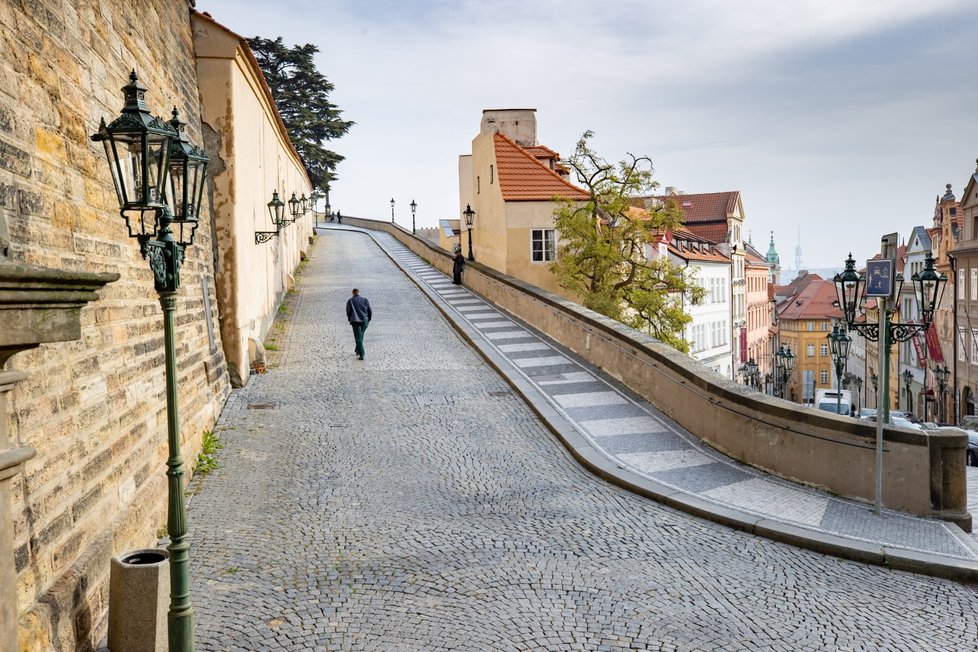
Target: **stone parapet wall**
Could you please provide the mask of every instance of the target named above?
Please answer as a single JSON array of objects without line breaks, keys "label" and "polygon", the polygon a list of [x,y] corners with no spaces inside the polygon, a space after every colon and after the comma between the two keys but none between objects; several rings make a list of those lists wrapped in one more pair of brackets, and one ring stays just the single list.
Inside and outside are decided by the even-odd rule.
[{"label": "stone parapet wall", "polygon": [[[874,500],[875,427],[868,423],[804,407],[755,392],[709,371],[696,361],[643,334],[564,299],[475,263],[466,266],[465,285],[505,310],[534,327],[638,393],[693,434],[729,456],[785,478],[845,496],[870,502]],[[965,462],[966,434],[956,429],[922,432],[887,427],[884,432],[884,467],[883,502],[886,507],[954,522],[970,532],[972,519],[967,510]],[[344,224],[391,233],[410,249],[448,275],[451,269],[451,254],[386,222],[343,216]]]},{"label": "stone parapet wall", "polygon": [[[120,273],[121,279],[102,290],[100,299],[82,310],[82,337],[78,341],[44,345],[16,356],[6,366],[29,375],[10,395],[10,430],[13,440],[38,452],[11,488],[22,650],[90,650],[104,633],[109,555],[125,550],[155,544],[158,530],[165,525],[166,418],[161,313],[150,270],[119,216],[108,165],[101,147],[89,140],[101,117],[112,120],[124,104],[120,90],[134,68],[148,90],[147,101],[153,111],[166,118],[176,105],[192,142],[201,143],[200,106],[188,4],[182,0],[107,0],[97,3],[0,3],[0,37],[5,55],[0,61],[0,248],[15,262],[68,270]],[[176,322],[181,426],[186,461],[195,459],[203,431],[213,426],[229,390],[218,321],[211,223],[205,217],[183,264]]]}]

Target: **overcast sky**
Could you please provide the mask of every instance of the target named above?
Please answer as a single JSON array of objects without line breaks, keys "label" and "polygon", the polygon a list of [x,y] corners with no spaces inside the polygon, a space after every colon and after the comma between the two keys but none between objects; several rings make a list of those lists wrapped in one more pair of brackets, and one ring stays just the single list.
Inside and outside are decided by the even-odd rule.
[{"label": "overcast sky", "polygon": [[839,267],[850,249],[862,261],[877,251],[881,234],[897,231],[906,239],[914,225],[931,225],[935,199],[949,182],[958,196],[978,159],[978,3],[973,0],[742,0],[738,1],[583,0],[198,0],[197,8],[243,36],[283,37],[287,44],[315,43],[321,50],[317,66],[336,87],[331,98],[356,125],[331,147],[344,156],[330,202],[345,214],[390,219],[390,198],[395,198],[397,222],[410,227],[410,201],[418,202],[418,226],[434,226],[439,218],[458,217],[457,155],[468,152],[485,108],[537,108],[538,141],[567,156],[584,130],[595,131],[594,147],[610,161],[631,153],[651,156],[659,183],[689,192],[741,191],[746,214],[746,232],[765,253],[771,230],[784,268],[792,268],[800,232],[803,265],[810,268]]}]

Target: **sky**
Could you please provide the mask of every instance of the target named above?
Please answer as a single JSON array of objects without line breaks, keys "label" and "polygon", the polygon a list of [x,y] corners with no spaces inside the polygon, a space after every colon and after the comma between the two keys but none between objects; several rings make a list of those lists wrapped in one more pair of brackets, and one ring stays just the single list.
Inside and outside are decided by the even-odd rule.
[{"label": "sky", "polygon": [[410,202],[417,201],[417,226],[435,226],[438,219],[458,218],[458,155],[468,153],[486,108],[536,108],[538,141],[567,157],[584,131],[594,131],[593,148],[610,162],[630,154],[650,156],[658,183],[691,193],[740,190],[746,216],[744,231],[764,254],[772,231],[783,269],[794,269],[795,249],[800,242],[803,268],[842,268],[847,252],[864,261],[878,251],[881,235],[897,231],[906,239],[915,225],[931,226],[935,200],[949,182],[958,197],[978,160],[978,5],[974,0],[682,0],[364,0],[198,0],[196,8],[242,36],[282,37],[287,44],[317,44],[317,67],[336,86],[330,98],[355,125],[329,147],[344,156],[331,192],[331,207],[347,215],[389,219],[394,198],[396,222],[411,227]]}]

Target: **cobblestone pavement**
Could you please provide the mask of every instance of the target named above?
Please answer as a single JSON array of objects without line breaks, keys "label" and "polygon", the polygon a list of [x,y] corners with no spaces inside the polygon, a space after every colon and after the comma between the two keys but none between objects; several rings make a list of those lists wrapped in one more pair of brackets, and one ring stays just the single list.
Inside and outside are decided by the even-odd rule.
[{"label": "cobblestone pavement", "polygon": [[417,281],[429,297],[439,301],[459,327],[465,328],[474,342],[513,378],[522,378],[536,390],[534,398],[559,413],[592,448],[630,472],[655,482],[661,493],[677,491],[742,514],[745,520],[774,522],[809,531],[821,539],[828,535],[863,550],[865,544],[880,550],[926,554],[934,563],[972,563],[978,560],[978,542],[952,523],[884,509],[878,516],[869,505],[790,482],[745,465],[715,451],[649,403],[559,345],[463,287],[454,286],[448,278],[387,234],[373,233],[374,237]]},{"label": "cobblestone pavement", "polygon": [[[616,488],[588,474],[366,235],[332,232],[321,238],[306,272],[283,363],[236,391],[221,417],[219,467],[196,486],[189,513],[198,650],[791,650],[978,650],[978,596],[961,584],[849,562],[762,539],[688,516]],[[354,285],[371,301],[376,316],[366,334],[366,361],[357,361],[342,307]]]}]

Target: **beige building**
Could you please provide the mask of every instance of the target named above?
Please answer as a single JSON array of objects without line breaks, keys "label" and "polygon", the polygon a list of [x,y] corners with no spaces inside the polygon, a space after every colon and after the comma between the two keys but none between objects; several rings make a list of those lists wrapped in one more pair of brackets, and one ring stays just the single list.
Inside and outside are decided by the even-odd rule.
[{"label": "beige building", "polygon": [[[114,120],[124,102],[120,91],[134,65],[153,113],[168,116],[174,105],[186,123],[186,137],[209,152],[211,185],[201,208],[201,224],[181,266],[176,319],[179,418],[186,481],[199,451],[203,432],[213,429],[230,389],[225,350],[240,383],[247,379],[250,350],[264,335],[311,234],[312,217],[301,218],[268,243],[255,245],[255,231],[273,231],[265,209],[274,189],[287,201],[293,192],[309,195],[311,189],[254,62],[239,38],[180,2],[153,0],[138,4],[109,0],[71,7],[70,17],[15,3],[0,14],[5,41],[18,43],[18,56],[0,58],[0,75],[9,82],[0,96],[0,113],[10,119],[0,134],[0,266],[35,265],[60,273],[100,272],[119,275],[81,309],[79,340],[44,344],[12,356],[0,371],[0,458],[0,513],[10,514],[11,527],[0,527],[0,649],[29,651],[95,649],[106,632],[110,557],[124,551],[155,546],[166,517],[166,411],[161,310],[151,271],[120,217],[110,169],[101,146],[89,140],[103,118]],[[11,441],[18,451],[36,452],[26,463],[5,467]]]},{"label": "beige building", "polygon": [[232,385],[241,386],[247,382],[251,365],[263,352],[263,341],[286,291],[295,283],[291,275],[308,248],[313,228],[313,212],[308,212],[265,242],[258,243],[255,233],[276,231],[266,207],[276,190],[287,208],[290,197],[312,196],[312,187],[299,155],[293,147],[259,67],[245,40],[209,17],[193,11],[192,19],[206,146],[216,164],[212,169],[213,206],[218,250],[216,273],[222,340]]},{"label": "beige building", "polygon": [[[474,258],[478,262],[546,290],[571,298],[569,293],[559,286],[549,267],[556,257],[558,235],[555,230],[554,197],[586,201],[589,194],[568,182],[559,172],[559,154],[537,143],[535,109],[484,110],[479,136],[472,141],[472,154],[459,157],[460,216],[468,205],[475,212],[471,234]],[[463,219],[460,241],[464,253],[468,254],[469,232]]]}]

